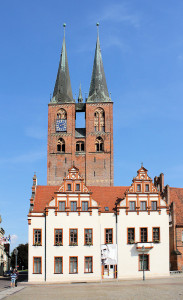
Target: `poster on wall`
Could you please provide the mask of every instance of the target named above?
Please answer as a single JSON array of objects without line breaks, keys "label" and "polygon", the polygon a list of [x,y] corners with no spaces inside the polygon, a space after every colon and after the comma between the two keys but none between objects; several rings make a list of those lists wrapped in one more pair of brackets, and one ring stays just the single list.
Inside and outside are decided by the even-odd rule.
[{"label": "poster on wall", "polygon": [[102,265],[116,265],[117,263],[117,245],[115,244],[105,244],[101,245],[101,261]]}]

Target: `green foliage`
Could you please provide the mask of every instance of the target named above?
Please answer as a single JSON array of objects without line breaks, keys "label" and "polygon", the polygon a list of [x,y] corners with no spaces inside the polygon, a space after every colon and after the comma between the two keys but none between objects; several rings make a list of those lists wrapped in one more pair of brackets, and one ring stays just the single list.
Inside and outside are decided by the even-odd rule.
[{"label": "green foliage", "polygon": [[[18,252],[17,261],[17,265],[19,266],[19,270],[20,268],[21,270],[23,265],[25,270],[26,269],[28,268],[28,243],[24,244],[20,244],[17,248]],[[13,252],[14,250],[11,253],[11,265],[14,269],[15,265],[15,256]]]}]

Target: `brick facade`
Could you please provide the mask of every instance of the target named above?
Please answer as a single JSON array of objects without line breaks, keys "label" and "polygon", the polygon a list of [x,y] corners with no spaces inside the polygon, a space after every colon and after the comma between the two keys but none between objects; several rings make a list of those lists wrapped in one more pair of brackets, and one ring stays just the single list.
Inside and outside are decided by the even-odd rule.
[{"label": "brick facade", "polygon": [[[82,137],[75,137],[75,125],[76,103],[64,104],[48,104],[48,134],[47,157],[47,185],[56,185],[60,184],[68,169],[74,165],[79,168],[81,176],[85,179],[86,185],[101,186],[113,186],[113,102],[108,103],[86,103],[85,107],[86,131],[86,136]],[[105,118],[105,129],[101,132],[95,132],[94,127],[94,114],[97,108],[101,108],[104,110]],[[67,115],[67,132],[56,132],[56,125],[57,113],[62,108],[65,110]],[[101,137],[104,142],[104,147],[103,151],[96,151],[95,141],[97,137]],[[63,138],[65,142],[65,152],[58,152],[57,149],[58,138]],[[76,151],[76,141],[84,141],[84,151]]]}]

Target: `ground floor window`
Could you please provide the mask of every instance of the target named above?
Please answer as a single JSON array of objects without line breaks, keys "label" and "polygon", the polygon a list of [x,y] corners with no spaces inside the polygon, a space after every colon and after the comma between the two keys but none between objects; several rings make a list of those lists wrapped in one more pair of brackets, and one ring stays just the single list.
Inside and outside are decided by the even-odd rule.
[{"label": "ground floor window", "polygon": [[78,258],[76,257],[70,257],[70,261],[69,265],[70,269],[69,267],[70,270],[69,273],[78,273]]},{"label": "ground floor window", "polygon": [[[144,254],[144,269],[145,271],[149,270],[149,255],[148,254]],[[143,254],[140,254],[139,257],[139,271],[143,271]]]},{"label": "ground floor window", "polygon": [[40,257],[34,257],[33,260],[33,273],[36,274],[41,274],[42,272],[42,258]]},{"label": "ground floor window", "polygon": [[54,264],[55,268],[54,269],[54,273],[58,274],[62,274],[63,272],[63,262],[62,257],[55,257],[55,261]]},{"label": "ground floor window", "polygon": [[93,258],[91,257],[85,257],[85,273],[92,273],[93,271]]}]

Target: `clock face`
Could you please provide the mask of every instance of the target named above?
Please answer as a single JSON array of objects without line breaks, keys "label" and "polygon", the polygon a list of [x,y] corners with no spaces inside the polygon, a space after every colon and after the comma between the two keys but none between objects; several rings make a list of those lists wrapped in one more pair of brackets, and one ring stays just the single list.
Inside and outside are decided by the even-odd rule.
[{"label": "clock face", "polygon": [[62,131],[67,131],[67,120],[63,120],[59,119],[60,120],[56,120],[56,130],[57,132]]}]

